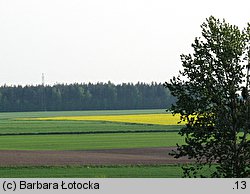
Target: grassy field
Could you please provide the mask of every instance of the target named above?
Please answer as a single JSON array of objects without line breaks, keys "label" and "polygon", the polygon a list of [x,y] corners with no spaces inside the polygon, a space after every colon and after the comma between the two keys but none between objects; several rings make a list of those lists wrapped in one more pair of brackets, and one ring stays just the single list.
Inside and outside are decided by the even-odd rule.
[{"label": "grassy field", "polygon": [[[123,165],[121,166],[61,166],[53,167],[49,166],[27,167],[0,167],[0,177],[3,178],[179,178],[183,177],[182,165],[139,165],[133,166]],[[206,167],[202,170],[202,176],[210,177],[212,173],[215,169],[215,165],[210,168]],[[199,174],[196,175],[199,177]]]},{"label": "grassy field", "polygon": [[[125,148],[140,148],[153,147],[174,146],[178,143],[183,143],[183,139],[177,133],[181,126],[175,125],[166,125],[166,123],[150,123],[130,120],[139,117],[143,121],[142,114],[144,118],[154,120],[159,119],[161,114],[166,114],[164,110],[119,110],[115,111],[77,111],[55,112],[39,112],[17,113],[0,113],[0,150],[85,150],[102,149]],[[181,177],[181,171],[180,166],[168,165],[166,166],[125,166],[85,167],[87,166],[47,167],[43,166],[39,167],[0,167],[0,177]],[[106,119],[78,120],[66,119],[54,120],[47,118],[62,117],[66,118],[77,117],[85,117],[101,117]],[[118,118],[127,118],[124,120],[112,120],[109,118]],[[43,118],[45,119],[34,120],[31,118]],[[165,119],[164,115],[161,119]]]},{"label": "grassy field", "polygon": [[177,142],[182,144],[183,140],[176,132],[158,132],[156,133],[121,133],[101,134],[67,135],[34,135],[0,136],[0,149],[3,150],[84,150],[101,149],[124,148],[133,148],[156,147],[171,146],[175,146]]},{"label": "grassy field", "polygon": [[177,178],[183,176],[181,166],[175,165],[161,165],[157,166],[75,166],[41,167],[0,167],[0,177],[3,178],[52,178],[50,177],[57,178],[132,178],[130,177],[137,178]]},{"label": "grassy field", "polygon": [[28,133],[32,134],[43,133],[69,133],[80,132],[84,133],[93,132],[119,132],[148,131],[178,131],[180,128],[180,126],[156,125],[142,124],[120,123],[100,121],[42,121],[35,121],[31,120],[29,121],[6,119],[7,120],[2,119],[0,122],[0,136],[6,134],[21,134]]},{"label": "grassy field", "polygon": [[[175,146],[177,142],[182,144],[183,140],[177,133],[181,126],[174,125],[144,124],[146,120],[154,121],[168,119],[172,122],[172,114],[164,114],[168,116],[166,117],[162,115],[163,110],[127,110],[123,111],[87,111],[65,112],[54,112],[22,113],[0,113],[0,150],[75,150],[98,149],[127,148],[159,147],[166,146]],[[85,120],[72,121],[72,117],[80,117],[76,115],[84,115],[79,118],[86,117],[87,118],[94,117],[94,120],[85,121]],[[111,122],[110,118],[117,118],[117,115],[124,122]],[[134,123],[130,123],[131,119],[135,119],[138,115],[138,119]],[[26,116],[30,116],[30,118],[37,118],[40,120],[30,120]],[[95,121],[96,117],[102,118],[102,121]],[[25,120],[21,119],[21,115],[25,117]],[[60,119],[55,121],[55,117]],[[65,117],[57,117],[63,115]],[[44,117],[44,121],[40,119]],[[47,118],[49,114],[51,117]]]},{"label": "grassy field", "polygon": [[162,114],[167,112],[163,109],[144,109],[142,110],[101,110],[81,111],[54,111],[34,112],[22,112],[0,113],[0,119],[21,118],[30,118],[49,117],[70,116],[85,116],[114,115],[126,115],[145,114]]},{"label": "grassy field", "polygon": [[[159,147],[175,146],[176,143],[183,144],[185,140],[177,134],[182,125],[174,125],[178,120],[178,118],[166,113],[162,110],[118,110],[116,111],[77,111],[55,112],[39,112],[17,113],[0,113],[0,150],[88,150],[103,149],[126,148],[136,148]],[[41,178],[72,177],[85,178],[83,177],[104,178],[116,177],[127,178],[155,178],[175,178],[182,177],[181,165],[155,165],[129,166],[125,165],[121,166],[74,166],[40,166],[36,167],[32,166],[25,167],[21,166],[10,166],[0,167],[0,178],[10,177],[20,178],[24,177],[29,178],[39,177]]]}]

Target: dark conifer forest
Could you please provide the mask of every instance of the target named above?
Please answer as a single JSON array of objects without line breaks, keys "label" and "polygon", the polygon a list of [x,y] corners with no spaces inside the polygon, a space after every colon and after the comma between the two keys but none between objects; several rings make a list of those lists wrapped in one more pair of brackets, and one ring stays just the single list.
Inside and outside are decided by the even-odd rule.
[{"label": "dark conifer forest", "polygon": [[59,111],[82,110],[107,110],[130,109],[163,109],[168,108],[175,102],[175,98],[170,93],[168,89],[164,88],[162,84],[152,82],[151,84],[141,83],[134,84],[132,83],[115,84],[108,82],[109,83],[68,84],[57,84],[52,86],[48,85],[24,86],[9,86],[5,85],[0,87],[0,112],[11,112],[34,111]]}]

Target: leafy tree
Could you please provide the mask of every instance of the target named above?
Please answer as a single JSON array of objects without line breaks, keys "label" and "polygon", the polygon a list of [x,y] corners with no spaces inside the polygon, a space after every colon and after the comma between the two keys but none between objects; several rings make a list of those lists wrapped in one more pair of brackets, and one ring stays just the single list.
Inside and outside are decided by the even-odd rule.
[{"label": "leafy tree", "polygon": [[210,16],[201,26],[202,32],[202,37],[196,38],[192,46],[193,50],[193,54],[181,55],[181,59],[183,68],[179,74],[164,84],[178,100],[171,108],[174,114],[181,113],[180,121],[185,123],[184,127],[180,130],[179,134],[185,137],[185,145],[177,145],[177,150],[172,153],[175,158],[179,158],[184,156],[195,161],[194,165],[183,166],[184,174],[187,177],[193,177],[202,176],[202,169],[209,167],[210,177],[250,177],[250,142],[249,138],[250,128],[250,98],[249,94],[250,44],[250,23],[246,29],[242,30],[235,26]]}]

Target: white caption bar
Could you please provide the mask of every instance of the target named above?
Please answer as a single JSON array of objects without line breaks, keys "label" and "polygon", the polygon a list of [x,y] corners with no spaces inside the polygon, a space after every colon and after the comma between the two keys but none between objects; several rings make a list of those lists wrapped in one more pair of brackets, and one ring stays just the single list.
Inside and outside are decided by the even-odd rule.
[{"label": "white caption bar", "polygon": [[250,178],[242,179],[183,179],[160,179],[156,178],[152,179],[145,178],[113,179],[114,178],[106,179],[69,179],[16,179],[8,178],[0,180],[0,193],[61,193],[59,194],[68,193],[105,194],[175,194],[181,194],[185,193],[200,194],[217,194],[224,193],[228,194],[243,193],[250,193]]}]

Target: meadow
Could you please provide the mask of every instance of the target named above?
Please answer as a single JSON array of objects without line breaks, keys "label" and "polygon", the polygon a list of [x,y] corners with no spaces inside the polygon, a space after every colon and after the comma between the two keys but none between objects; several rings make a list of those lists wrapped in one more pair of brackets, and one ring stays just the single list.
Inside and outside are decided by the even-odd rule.
[{"label": "meadow", "polygon": [[119,111],[96,111],[50,112],[18,113],[0,113],[0,150],[75,150],[98,149],[127,148],[157,147],[170,146],[175,146],[177,142],[182,144],[183,140],[177,133],[181,126],[177,124],[177,116],[174,117],[170,114],[163,114],[165,110],[129,110]]},{"label": "meadow", "polygon": [[[81,178],[85,177],[102,178],[138,178],[142,177],[155,178],[175,178],[182,177],[182,171],[181,167],[183,163],[178,164],[174,162],[161,164],[162,157],[169,157],[167,160],[172,160],[165,149],[171,150],[177,144],[184,144],[184,138],[177,134],[182,125],[177,124],[179,118],[178,114],[174,117],[163,110],[115,110],[113,111],[76,111],[54,112],[36,112],[14,113],[0,113],[0,155],[0,177],[31,177],[49,178],[64,177],[76,177]],[[52,165],[40,165],[40,163],[25,163],[20,164],[20,161],[27,161],[31,158],[36,161],[38,156],[42,159],[51,157]],[[86,165],[82,160],[87,152],[92,156],[97,157],[97,164],[90,164]],[[98,164],[98,157],[102,157],[104,163],[108,158],[120,156],[118,163],[104,164]],[[72,163],[67,164],[63,163],[53,163],[53,161],[65,161],[60,157],[65,157],[66,161],[71,161],[71,157],[75,157]],[[143,159],[147,158],[154,161],[154,157],[158,163],[144,164]],[[126,160],[131,158],[139,162],[128,165]],[[14,161],[11,165],[3,161]],[[131,153],[127,153],[129,149],[136,150]],[[126,164],[120,164],[119,161],[124,161]],[[10,157],[7,160],[3,157]],[[162,152],[159,148],[164,148]],[[155,153],[154,149],[159,151]]]},{"label": "meadow", "polygon": [[18,135],[0,136],[0,150],[81,150],[104,149],[130,148],[162,147],[167,146],[174,146],[178,143],[184,143],[183,138],[179,137],[178,132],[149,132],[147,133],[129,133],[91,134],[84,134],[76,135],[78,134],[70,135]]},{"label": "meadow", "polygon": [[76,134],[101,133],[105,133],[103,132],[112,133],[119,132],[123,133],[128,132],[145,132],[149,131],[162,132],[168,132],[173,131],[178,132],[180,126],[176,125],[169,126],[167,125],[158,125],[142,124],[120,123],[115,122],[95,121],[73,121],[69,120],[63,121],[64,120],[58,121],[42,121],[36,120],[38,121],[31,120],[27,121],[22,120],[4,119],[0,120],[0,136],[7,135],[19,135],[23,134],[30,135],[35,134],[33,135],[44,134],[70,134],[78,133]]},{"label": "meadow", "polygon": [[159,114],[166,113],[166,111],[162,109],[146,109],[140,110],[141,109],[137,110],[99,110],[79,111],[53,111],[33,112],[4,112],[0,113],[0,119],[20,118],[32,118],[47,117],[74,116],[89,116],[94,115],[92,116],[107,115],[126,115],[145,114]]},{"label": "meadow", "polygon": [[137,178],[178,178],[183,176],[182,170],[180,165],[159,165],[147,166],[143,165],[131,166],[121,165],[123,166],[65,166],[51,167],[47,166],[39,167],[0,167],[0,177],[3,178],[38,178],[36,177],[43,178],[49,178],[53,177],[62,178],[73,178],[77,177],[86,178],[132,178],[130,177]]},{"label": "meadow", "polygon": [[[165,113],[165,110],[115,110],[113,111],[77,111],[55,112],[38,112],[16,113],[0,113],[0,150],[88,150],[111,149],[134,148],[142,148],[165,147],[174,146],[178,143],[184,143],[184,140],[178,134],[181,125],[178,125],[175,118],[170,114]],[[176,165],[152,166],[145,165],[137,166],[99,166],[101,167],[85,166],[44,166],[29,167],[19,166],[7,166],[0,167],[0,177],[96,177],[181,177],[181,167]]]}]

